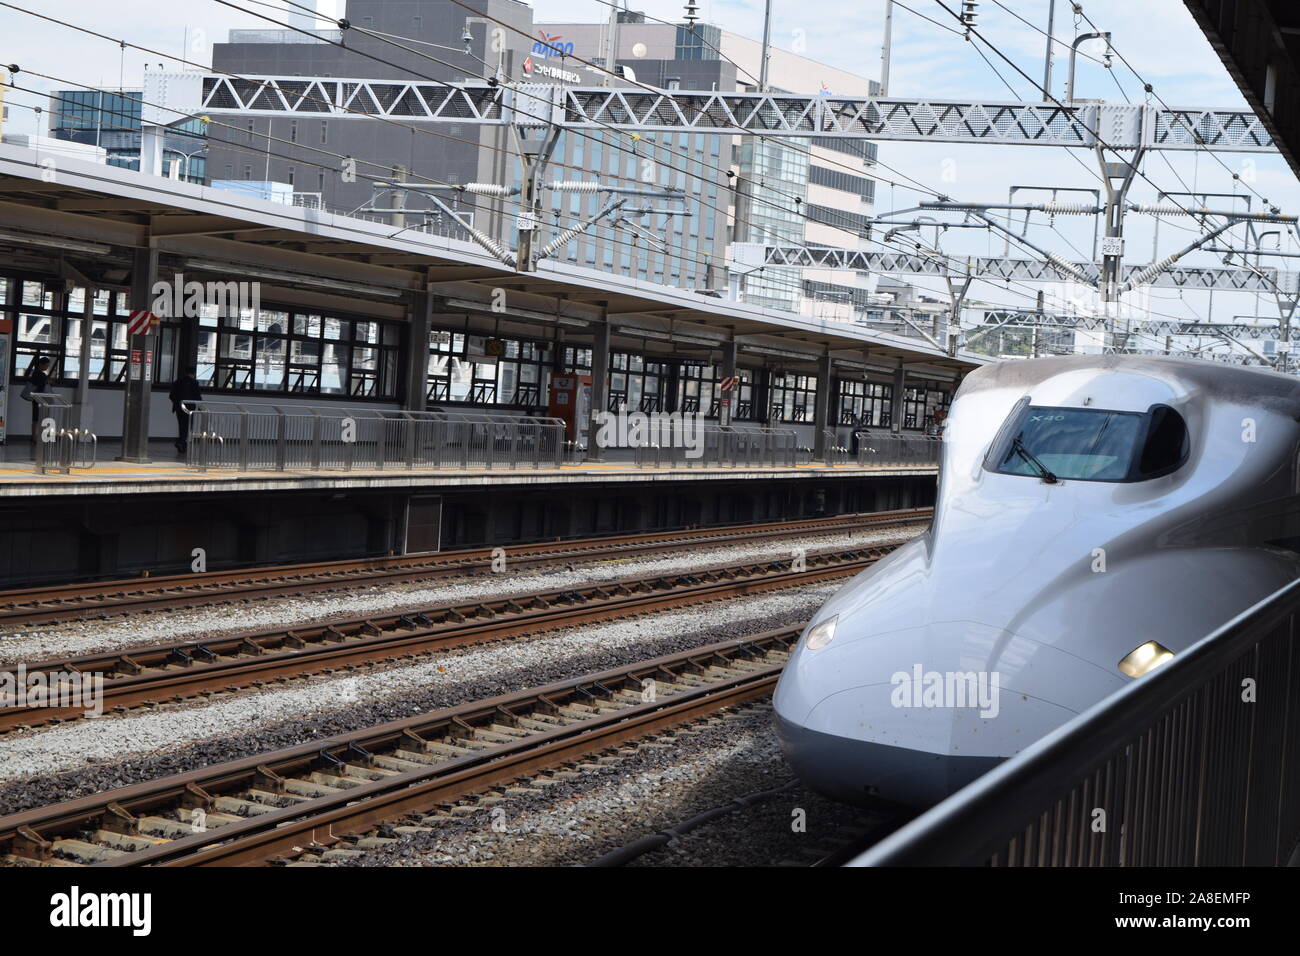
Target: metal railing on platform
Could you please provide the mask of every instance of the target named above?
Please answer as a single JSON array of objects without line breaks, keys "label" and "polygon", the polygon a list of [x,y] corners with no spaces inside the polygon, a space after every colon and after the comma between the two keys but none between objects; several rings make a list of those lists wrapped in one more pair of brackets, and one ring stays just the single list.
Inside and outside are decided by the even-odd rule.
[{"label": "metal railing on platform", "polygon": [[638,467],[762,467],[793,466],[798,463],[797,433],[791,429],[741,425],[719,426],[696,421],[688,426],[681,422],[661,427],[653,440],[634,445],[634,461]]},{"label": "metal railing on platform", "polygon": [[68,399],[56,393],[31,393],[31,398],[38,408],[38,422],[35,451],[35,470],[37,474],[59,473],[68,474],[73,467],[92,468],[97,456],[97,436],[89,430],[79,427],[77,411]]},{"label": "metal railing on platform", "polygon": [[937,436],[909,435],[880,431],[858,431],[854,436],[857,442],[857,461],[859,465],[903,466],[926,467],[938,465],[943,440]]},{"label": "metal railing on platform", "polygon": [[563,462],[565,430],[562,420],[512,413],[434,408],[424,412],[345,406],[318,407],[209,401],[184,402],[191,411],[187,464],[197,469],[232,468],[243,470],[334,470],[402,468],[557,467]]},{"label": "metal railing on platform", "polygon": [[1300,856],[1300,646],[1295,637],[1300,618],[1300,581],[1296,581],[991,771],[857,858],[852,865],[1145,866],[1284,865]]},{"label": "metal railing on platform", "polygon": [[841,443],[835,429],[824,429],[822,433],[824,446],[823,459],[827,465],[847,464],[850,460],[850,450]]}]

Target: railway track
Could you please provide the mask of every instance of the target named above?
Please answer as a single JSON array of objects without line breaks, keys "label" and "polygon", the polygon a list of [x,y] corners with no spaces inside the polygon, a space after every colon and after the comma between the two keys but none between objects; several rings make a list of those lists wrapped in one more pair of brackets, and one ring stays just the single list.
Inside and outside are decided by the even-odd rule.
[{"label": "railway track", "polygon": [[[625,743],[770,694],[799,630],[786,629],[698,648],[579,678],[450,708],[235,761],[0,818],[0,866],[151,866],[250,865],[292,859],[309,850],[318,859],[411,830],[432,828],[450,817],[444,810],[461,798],[541,775],[574,760],[610,751]],[[381,836],[352,841],[379,826]]]},{"label": "railway track", "polygon": [[898,545],[894,544],[808,553],[802,570],[791,569],[789,561],[758,561],[701,568],[678,574],[625,578],[582,587],[495,598],[309,626],[234,634],[220,638],[163,644],[25,664],[26,680],[48,689],[44,698],[0,696],[0,732],[85,717],[87,679],[102,675],[102,709],[119,711],[146,704],[173,701],[381,662],[527,633],[532,633],[843,577],[860,572]]},{"label": "railway track", "polygon": [[[106,618],[152,610],[215,605],[360,586],[425,580],[432,574],[472,573],[490,568],[498,549],[484,548],[429,555],[378,558],[81,583],[0,592],[0,632],[25,625],[58,623],[88,618]],[[510,568],[539,567],[572,561],[615,560],[729,543],[778,539],[796,535],[833,534],[929,518],[932,509],[912,509],[832,518],[629,535],[513,546],[502,548]]]}]

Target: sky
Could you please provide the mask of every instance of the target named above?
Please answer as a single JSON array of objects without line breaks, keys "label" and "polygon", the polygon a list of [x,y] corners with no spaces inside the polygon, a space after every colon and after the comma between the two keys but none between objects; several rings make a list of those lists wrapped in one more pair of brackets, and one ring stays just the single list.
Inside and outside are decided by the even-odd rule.
[{"label": "sky", "polygon": [[[144,69],[181,69],[177,56],[207,64],[211,43],[223,41],[229,28],[271,29],[273,24],[231,6],[285,20],[282,0],[168,0],[120,0],[112,4],[82,0],[0,0],[0,62],[56,77],[57,81],[20,73],[14,83],[38,91],[87,85],[139,87]],[[1083,10],[1101,30],[1111,31],[1114,50],[1141,75],[1140,81],[1116,56],[1112,70],[1081,58],[1076,96],[1143,103],[1145,82],[1170,106],[1245,107],[1232,79],[1180,0],[1086,0]],[[906,0],[906,8],[895,4],[890,96],[912,98],[1042,101],[1041,91],[993,52],[952,32],[958,0]],[[880,179],[915,180],[964,202],[1005,202],[1012,185],[1097,187],[1096,158],[1089,152],[1046,147],[977,146],[890,142],[880,144]],[[773,45],[866,77],[879,79],[885,0],[822,0],[816,3],[773,0]],[[1232,182],[1233,170],[1255,191],[1256,210],[1265,198],[1285,212],[1300,212],[1300,186],[1281,157],[1238,154],[1166,153],[1149,157],[1142,169],[1155,185],[1139,179],[1130,199],[1154,202],[1156,188],[1246,193],[1246,185]],[[1049,0],[981,0],[977,23],[981,33],[1036,83],[1042,80]],[[1156,289],[1149,304],[1155,313],[1183,319],[1277,314],[1270,300],[1252,295],[1216,293],[1212,304],[1207,294]],[[758,38],[762,34],[763,0],[700,0],[700,18],[736,33]],[[1092,227],[1078,218],[1059,218],[1052,228],[1038,216],[1029,237],[1072,260],[1090,252]],[[535,0],[535,20],[567,22],[606,20],[610,8],[599,0]],[[46,121],[29,107],[49,107],[41,96],[10,90],[10,132],[41,132]],[[1003,241],[972,230],[955,230],[941,238],[943,251],[1000,255]],[[1128,216],[1128,261],[1150,262],[1153,237],[1150,217]],[[1015,305],[1032,304],[1033,289],[978,281],[970,294],[978,299]],[[921,195],[883,182],[877,188],[876,214],[914,206]],[[1189,219],[1161,224],[1159,254],[1170,253],[1195,238]],[[664,0],[642,0],[629,7],[676,23],[685,5]],[[1069,0],[1058,0],[1054,34],[1066,44],[1078,33]],[[97,31],[110,39],[90,37],[18,12],[17,6]],[[1063,96],[1068,48],[1058,43],[1052,93]],[[118,48],[118,37],[155,49],[156,55]],[[919,278],[916,285],[940,294],[943,283]],[[1282,248],[1300,250],[1292,234]],[[1208,263],[1208,253],[1185,261]]]}]

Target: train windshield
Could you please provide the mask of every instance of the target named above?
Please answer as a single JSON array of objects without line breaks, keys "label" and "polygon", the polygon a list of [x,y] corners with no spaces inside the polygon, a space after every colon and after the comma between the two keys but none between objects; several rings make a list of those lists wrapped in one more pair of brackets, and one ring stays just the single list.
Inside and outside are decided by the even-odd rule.
[{"label": "train windshield", "polygon": [[1186,429],[1177,413],[1166,406],[1156,406],[1148,413],[1079,408],[1054,408],[1029,405],[1020,412],[1020,424],[1009,429],[995,453],[993,470],[1004,474],[1043,477],[1046,470],[1053,478],[1113,482],[1141,480],[1172,471],[1186,455]]}]

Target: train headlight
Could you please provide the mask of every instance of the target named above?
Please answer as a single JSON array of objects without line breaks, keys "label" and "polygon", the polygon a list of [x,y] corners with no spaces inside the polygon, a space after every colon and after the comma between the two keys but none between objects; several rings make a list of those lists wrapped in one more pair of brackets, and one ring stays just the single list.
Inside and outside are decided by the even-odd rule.
[{"label": "train headlight", "polygon": [[818,650],[828,645],[832,640],[835,634],[838,616],[832,616],[812,627],[806,635],[805,646],[811,650]]},{"label": "train headlight", "polygon": [[1118,667],[1126,675],[1135,678],[1145,675],[1173,658],[1172,652],[1156,641],[1149,641],[1137,647],[1119,662]]}]

